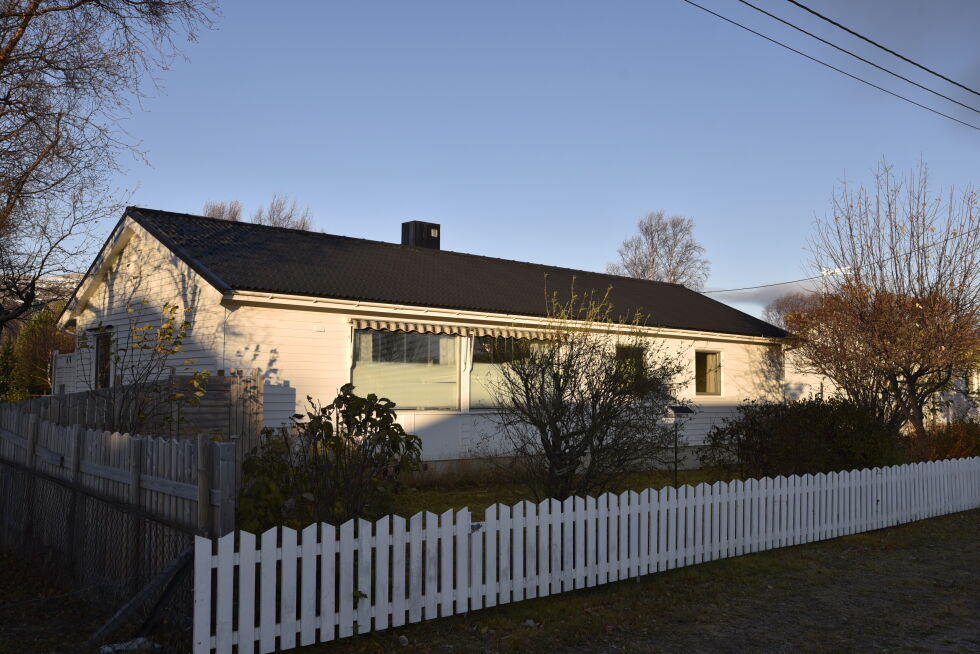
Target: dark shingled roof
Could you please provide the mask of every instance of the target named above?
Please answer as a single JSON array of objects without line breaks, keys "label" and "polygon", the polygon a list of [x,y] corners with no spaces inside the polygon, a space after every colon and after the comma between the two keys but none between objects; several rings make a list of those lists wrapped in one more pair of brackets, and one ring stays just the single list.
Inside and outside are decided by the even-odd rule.
[{"label": "dark shingled roof", "polygon": [[710,332],[769,337],[785,337],[785,331],[682,286],[564,268],[317,233],[133,207],[126,212],[220,290],[243,290],[532,316],[545,316],[545,288],[567,292],[573,285],[577,291],[605,293],[611,286],[610,297],[616,314],[629,315],[640,309],[648,325]]}]

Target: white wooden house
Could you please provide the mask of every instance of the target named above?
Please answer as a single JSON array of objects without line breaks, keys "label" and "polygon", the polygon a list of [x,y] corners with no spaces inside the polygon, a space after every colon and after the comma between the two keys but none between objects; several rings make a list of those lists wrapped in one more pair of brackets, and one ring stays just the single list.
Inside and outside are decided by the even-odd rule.
[{"label": "white wooden house", "polygon": [[[135,310],[152,315],[168,303],[190,308],[192,327],[176,366],[207,369],[218,376],[239,369],[259,369],[265,383],[264,421],[267,426],[279,425],[305,406],[307,395],[328,403],[344,383],[353,382],[361,393],[374,392],[395,399],[404,428],[421,436],[425,460],[448,460],[470,456],[478,439],[492,429],[490,397],[481,381],[488,371],[479,339],[486,336],[527,337],[545,324],[545,288],[607,291],[618,312],[641,310],[648,318],[649,334],[678,351],[690,365],[685,396],[698,411],[683,431],[688,445],[699,444],[710,426],[746,399],[783,399],[782,330],[682,286],[439,250],[439,225],[416,222],[404,224],[401,245],[132,207],[127,209],[65,309],[60,322],[80,335],[100,325],[123,330]],[[56,358],[55,392],[79,391],[115,380],[109,360],[96,348]]]}]

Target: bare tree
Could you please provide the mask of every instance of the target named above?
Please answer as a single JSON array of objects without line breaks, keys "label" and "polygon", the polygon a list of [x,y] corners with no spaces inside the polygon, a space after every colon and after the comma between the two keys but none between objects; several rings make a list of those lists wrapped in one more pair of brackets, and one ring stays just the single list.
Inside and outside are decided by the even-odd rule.
[{"label": "bare tree", "polygon": [[666,217],[665,213],[661,210],[649,214],[637,223],[638,234],[625,240],[618,251],[620,261],[607,265],[607,271],[611,274],[681,284],[695,290],[701,290],[709,274],[710,263],[703,255],[705,250],[693,237],[694,219],[678,216]]},{"label": "bare tree", "polygon": [[927,407],[938,392],[949,389],[956,376],[980,363],[980,210],[975,190],[934,192],[930,187],[927,167],[921,163],[904,178],[898,178],[890,166],[881,162],[874,173],[874,188],[853,188],[845,182],[834,195],[832,220],[819,221],[812,243],[815,268],[833,273],[824,276],[824,288],[804,306],[786,314],[786,324],[800,342],[799,355],[811,369],[832,379],[838,386],[856,388],[863,384],[884,397],[920,437],[924,436]]},{"label": "bare tree", "polygon": [[312,213],[308,207],[299,208],[295,199],[291,200],[286,196],[275,192],[267,207],[259,207],[253,214],[251,219],[253,223],[304,230],[312,230]]},{"label": "bare tree", "polygon": [[614,319],[608,297],[594,295],[578,296],[573,293],[566,302],[553,295],[549,302],[549,322],[539,341],[486,337],[481,343],[500,368],[490,389],[498,408],[498,433],[484,439],[483,453],[508,456],[504,471],[536,497],[564,499],[572,495],[596,494],[610,489],[622,473],[656,466],[663,458],[673,433],[663,422],[668,404],[673,404],[681,367],[679,359],[640,330],[640,318],[625,326]]},{"label": "bare tree", "polygon": [[235,200],[229,202],[213,201],[210,200],[205,202],[202,210],[202,214],[209,217],[223,220],[234,221],[236,222],[241,220],[243,209],[241,201]]},{"label": "bare tree", "polygon": [[53,297],[44,288],[50,279],[80,270],[81,254],[89,252],[93,226],[101,219],[121,209],[107,181],[117,169],[117,156],[124,150],[137,151],[119,124],[134,98],[141,97],[144,77],[166,66],[177,53],[173,40],[181,33],[193,38],[195,27],[208,22],[211,4],[208,0],[79,0],[63,3],[52,0],[8,0],[0,4],[0,327],[25,316]]},{"label": "bare tree", "polygon": [[[250,222],[265,225],[309,231],[313,229],[313,216],[309,207],[300,207],[295,199],[291,199],[283,194],[275,193],[267,206],[261,206],[253,212]],[[205,216],[232,221],[241,221],[243,213],[242,204],[237,200],[227,202],[209,201],[205,203],[202,211]]]}]

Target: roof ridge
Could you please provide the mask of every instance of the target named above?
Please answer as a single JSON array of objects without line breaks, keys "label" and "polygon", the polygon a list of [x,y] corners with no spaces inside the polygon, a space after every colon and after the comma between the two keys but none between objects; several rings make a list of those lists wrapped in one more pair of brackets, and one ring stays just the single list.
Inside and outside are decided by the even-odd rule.
[{"label": "roof ridge", "polygon": [[585,273],[591,275],[598,275],[618,280],[623,280],[678,287],[695,293],[702,294],[679,283],[645,279],[612,274],[607,272],[591,271],[566,267],[472,253],[405,245],[388,241],[306,230],[271,225],[267,225],[245,221],[234,221],[208,216],[135,206],[129,206],[126,210],[146,211],[205,220],[249,228],[260,228],[277,231],[348,240],[374,244],[396,248],[416,250],[424,252],[438,252],[449,255],[478,258],[509,263],[576,273]]}]

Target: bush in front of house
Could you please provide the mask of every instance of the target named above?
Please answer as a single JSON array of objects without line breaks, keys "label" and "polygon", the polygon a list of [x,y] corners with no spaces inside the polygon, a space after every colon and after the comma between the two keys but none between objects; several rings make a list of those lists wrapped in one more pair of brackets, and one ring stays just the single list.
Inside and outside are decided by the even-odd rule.
[{"label": "bush in front of house", "polygon": [[962,420],[944,424],[937,424],[927,427],[925,437],[909,440],[909,453],[912,461],[931,461],[967,457],[980,456],[980,423],[969,421]]},{"label": "bush in front of house", "polygon": [[744,478],[783,475],[797,475],[900,464],[907,460],[907,452],[903,438],[872,410],[858,402],[838,397],[828,399],[812,398],[783,403],[748,402],[739,406],[735,417],[724,420],[710,430],[700,459],[703,466],[717,468]]},{"label": "bush in front of house", "polygon": [[308,397],[310,407],[305,415],[296,414],[292,427],[265,431],[262,444],[248,455],[243,464],[243,482],[238,505],[238,525],[240,529],[257,532],[279,525],[301,528],[316,522],[340,524],[354,517],[373,519],[391,512],[395,498],[404,488],[401,479],[404,473],[415,471],[421,466],[421,438],[406,432],[396,421],[395,403],[372,394],[362,398],[355,394],[353,385],[346,384],[331,404],[322,407]]}]

